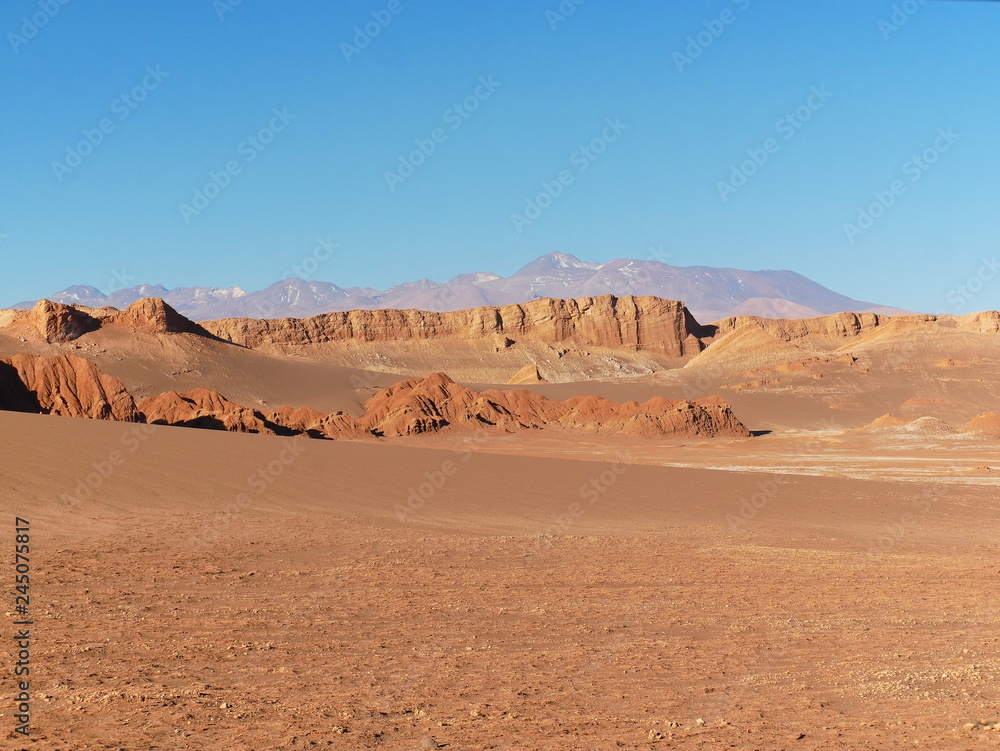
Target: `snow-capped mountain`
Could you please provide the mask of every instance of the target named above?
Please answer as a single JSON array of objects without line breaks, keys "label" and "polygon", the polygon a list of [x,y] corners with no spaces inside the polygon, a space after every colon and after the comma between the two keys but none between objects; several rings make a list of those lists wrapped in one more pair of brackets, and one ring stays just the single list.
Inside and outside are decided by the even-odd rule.
[{"label": "snow-capped mountain", "polygon": [[[355,287],[343,288],[331,283],[288,278],[259,291],[249,292],[237,287],[187,287],[168,290],[161,285],[142,285],[105,294],[90,286],[72,286],[48,298],[54,301],[91,307],[111,306],[121,308],[143,297],[162,297],[177,310],[195,321],[232,317],[274,318],[307,316],[349,309],[410,308],[439,311],[524,302],[541,297],[573,298],[601,295],[651,295],[683,301],[699,321],[709,322],[733,315],[759,315],[771,317],[807,317],[843,311],[900,312],[868,302],[855,300],[835,292],[792,271],[753,271],[708,267],[678,267],[653,260],[616,259],[606,263],[588,263],[567,253],[553,252],[536,259],[506,278],[490,272],[466,273],[444,283],[424,279],[397,285],[384,291]],[[14,307],[30,307],[34,300]]]}]

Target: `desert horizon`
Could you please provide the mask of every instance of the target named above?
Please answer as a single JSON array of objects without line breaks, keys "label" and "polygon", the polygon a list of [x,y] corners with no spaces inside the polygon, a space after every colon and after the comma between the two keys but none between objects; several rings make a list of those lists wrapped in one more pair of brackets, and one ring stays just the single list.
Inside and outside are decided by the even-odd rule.
[{"label": "desert horizon", "polygon": [[0,6],[6,135],[0,193],[0,631],[0,749],[14,751],[711,751],[959,751],[1000,746],[1000,612],[990,592],[1000,563],[1000,224],[997,203],[1000,3],[932,0],[721,0],[505,3],[387,0],[269,4],[227,0],[169,3],[8,0]]},{"label": "desert horizon", "polygon": [[[32,627],[45,673],[35,699],[35,745],[71,747],[380,748],[713,747],[721,742],[739,747],[890,748],[924,744],[961,747],[1000,723],[983,709],[994,675],[995,607],[968,608],[966,596],[989,571],[1000,441],[1000,312],[956,316],[840,314],[810,319],[737,318],[701,325],[679,301],[606,296],[440,313],[384,310],[325,314],[310,319],[189,321],[159,299],[141,299],[122,311],[40,301],[32,310],[0,313],[0,398],[7,501],[49,550],[40,567],[45,617]],[[903,646],[917,624],[934,645]]]}]

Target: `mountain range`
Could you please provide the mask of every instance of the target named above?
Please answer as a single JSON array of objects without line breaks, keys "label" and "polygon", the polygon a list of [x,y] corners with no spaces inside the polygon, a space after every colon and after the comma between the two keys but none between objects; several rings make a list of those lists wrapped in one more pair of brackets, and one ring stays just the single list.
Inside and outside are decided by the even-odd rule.
[{"label": "mountain range", "polygon": [[[701,266],[677,267],[655,260],[618,259],[603,263],[589,263],[567,253],[553,252],[536,259],[506,278],[491,272],[462,274],[443,284],[427,279],[399,284],[383,291],[294,278],[282,280],[260,291],[247,291],[237,287],[182,287],[168,289],[161,285],[143,284],[105,294],[93,286],[74,285],[47,298],[55,302],[95,308],[109,306],[121,309],[142,298],[161,297],[186,317],[200,321],[237,317],[254,318],[307,317],[323,313],[360,309],[418,309],[443,312],[484,306],[514,304],[547,297],[568,299],[602,295],[650,295],[684,302],[698,321],[709,322],[737,315],[790,318],[805,318],[846,311],[892,313],[904,311],[843,296],[797,273],[785,270],[752,271]],[[24,301],[13,308],[31,308],[37,301]]]}]

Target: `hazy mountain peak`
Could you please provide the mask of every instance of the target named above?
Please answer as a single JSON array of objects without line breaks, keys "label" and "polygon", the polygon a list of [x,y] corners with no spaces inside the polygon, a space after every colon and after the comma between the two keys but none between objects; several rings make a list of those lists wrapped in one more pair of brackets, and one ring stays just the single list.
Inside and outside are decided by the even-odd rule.
[{"label": "hazy mountain peak", "polygon": [[573,255],[560,252],[550,252],[531,262],[515,272],[514,276],[531,275],[541,274],[547,272],[568,269],[597,270],[601,268],[603,264],[598,264],[585,262]]}]

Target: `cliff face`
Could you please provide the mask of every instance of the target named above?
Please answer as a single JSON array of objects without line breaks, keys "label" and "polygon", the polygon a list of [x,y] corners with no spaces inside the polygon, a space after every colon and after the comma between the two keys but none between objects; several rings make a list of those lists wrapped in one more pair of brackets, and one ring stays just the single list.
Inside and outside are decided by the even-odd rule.
[{"label": "cliff face", "polygon": [[[848,312],[813,318],[797,319],[771,319],[754,316],[740,316],[724,319],[713,324],[708,328],[715,329],[718,336],[746,327],[758,327],[779,339],[787,341],[813,336],[832,338],[844,338],[862,335],[871,331],[891,320],[902,316],[883,316],[872,313],[852,313]],[[934,321],[934,316],[908,316],[905,318],[918,318],[923,321]]]},{"label": "cliff face", "polygon": [[872,313],[855,313],[847,312],[812,318],[794,319],[772,319],[753,316],[736,316],[719,321],[703,328],[707,335],[717,337],[744,328],[759,328],[779,339],[790,341],[811,337],[831,339],[841,339],[863,336],[881,328],[890,326],[899,331],[928,331],[938,326],[979,333],[1000,333],[1000,311],[984,311],[959,316],[942,316],[918,314],[898,315],[883,315]]},{"label": "cliff face", "polygon": [[102,372],[89,360],[69,355],[41,356],[20,354],[0,362],[0,369],[6,370],[6,375],[0,377],[0,406],[5,409],[68,416],[132,422],[140,421],[141,417],[132,398],[120,380]]},{"label": "cliff face", "polygon": [[543,299],[524,304],[477,308],[445,313],[410,310],[360,310],[326,314],[305,319],[260,320],[243,318],[205,322],[204,329],[221,338],[253,349],[268,344],[303,345],[339,341],[371,342],[434,339],[452,337],[467,339],[505,337],[516,340],[523,337],[545,342],[589,346],[622,347],[638,350],[653,350],[672,356],[696,354],[701,348],[698,325],[680,302],[651,297],[617,297],[605,295],[574,300]]}]

